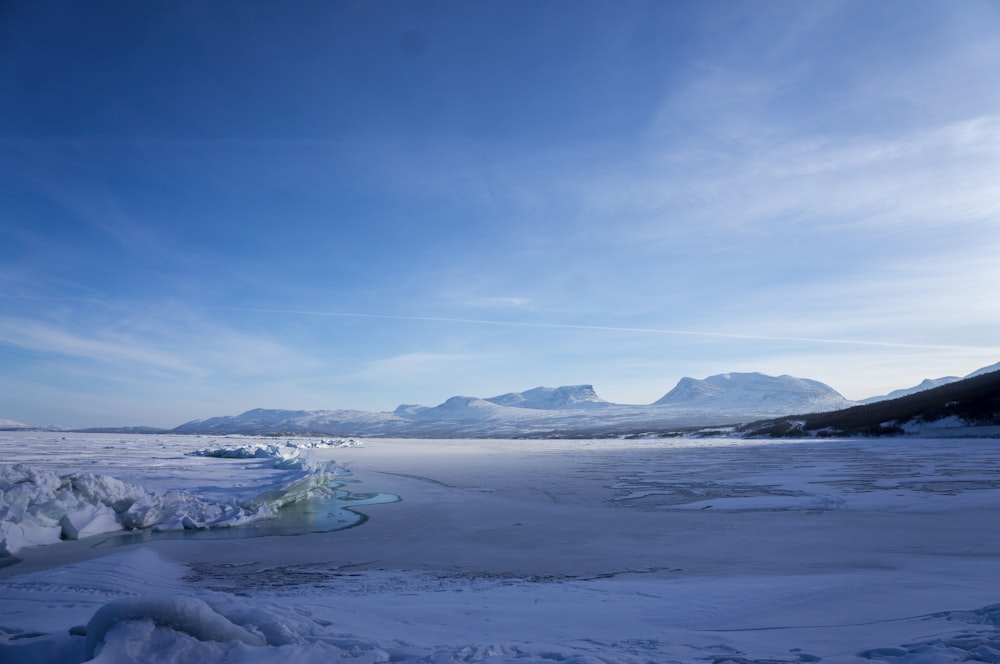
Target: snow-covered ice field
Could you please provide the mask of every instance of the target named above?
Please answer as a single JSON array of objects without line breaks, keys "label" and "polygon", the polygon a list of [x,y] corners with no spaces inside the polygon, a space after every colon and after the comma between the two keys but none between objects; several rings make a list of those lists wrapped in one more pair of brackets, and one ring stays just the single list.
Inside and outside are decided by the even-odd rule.
[{"label": "snow-covered ice field", "polygon": [[[544,441],[530,440],[367,440],[360,446],[315,446],[314,442],[203,437],[27,433],[0,433],[0,462],[24,464],[17,473],[7,468],[7,492],[53,486],[50,503],[8,500],[4,520],[64,514],[81,539],[17,548],[18,562],[0,568],[0,662],[277,662],[579,662],[1000,662],[1000,439],[889,439],[773,442],[712,439]],[[355,528],[278,537],[264,512],[272,502],[293,501],[338,476],[338,468],[351,472],[349,491],[378,504],[373,494],[396,494],[402,501],[358,507],[371,519]],[[87,537],[87,514],[102,513],[93,530],[111,530],[139,499],[151,525],[167,532],[130,541],[110,532]],[[66,478],[79,472],[118,478],[131,487],[110,511],[85,504],[114,482]],[[275,454],[249,458],[190,456],[191,451],[277,443]],[[180,536],[186,514],[189,526],[218,526],[199,537]],[[219,528],[247,516],[245,527]],[[325,496],[322,511],[342,505]]]}]

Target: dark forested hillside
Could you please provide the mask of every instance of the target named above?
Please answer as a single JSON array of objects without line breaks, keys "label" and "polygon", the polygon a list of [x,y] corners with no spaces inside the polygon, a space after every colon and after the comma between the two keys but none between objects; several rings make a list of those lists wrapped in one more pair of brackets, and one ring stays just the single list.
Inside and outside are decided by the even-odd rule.
[{"label": "dark forested hillside", "polygon": [[1000,425],[1000,370],[966,379],[928,390],[898,398],[836,411],[790,416],[747,424],[738,429],[741,434],[751,436],[791,437],[806,435],[891,435],[903,432],[902,425],[909,423],[927,423],[953,417],[968,425]]}]

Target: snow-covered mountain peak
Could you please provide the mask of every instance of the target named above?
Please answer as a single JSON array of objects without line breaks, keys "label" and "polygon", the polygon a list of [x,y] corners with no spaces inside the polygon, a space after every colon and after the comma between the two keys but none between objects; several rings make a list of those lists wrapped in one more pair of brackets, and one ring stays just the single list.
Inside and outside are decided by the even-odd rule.
[{"label": "snow-covered mountain peak", "polygon": [[[462,396],[453,396],[437,406],[429,408],[410,408],[405,416],[413,419],[435,421],[460,421],[493,419],[501,414],[505,408],[476,397]],[[400,408],[395,412],[400,415]]]},{"label": "snow-covered mountain peak", "polygon": [[538,387],[518,393],[509,393],[489,398],[485,400],[497,405],[512,407],[545,410],[557,410],[602,407],[610,404],[599,397],[592,385],[573,385],[575,386],[545,387]]},{"label": "snow-covered mountain peak", "polygon": [[753,377],[762,377],[763,374],[756,372],[738,373],[740,372],[729,372],[710,376],[704,379],[705,382],[716,384],[724,384],[747,379]]},{"label": "snow-covered mountain peak", "polygon": [[729,372],[706,377],[704,382],[729,389],[745,389],[772,386],[778,383],[791,383],[797,381],[802,381],[807,383],[822,384],[808,379],[796,378],[788,375],[772,376],[758,372]]},{"label": "snow-covered mountain peak", "polygon": [[681,379],[675,388],[653,404],[660,406],[706,407],[711,406],[734,410],[759,408],[824,410],[847,407],[852,403],[832,388],[818,381],[785,375],[775,377],[756,372],[748,373],[729,373],[714,375],[701,380],[686,377]]},{"label": "snow-covered mountain peak", "polygon": [[664,405],[679,402],[685,402],[709,398],[725,392],[725,385],[718,385],[709,379],[699,380],[688,377],[682,377],[676,386],[653,405]]},{"label": "snow-covered mountain peak", "polygon": [[407,418],[411,418],[422,411],[427,410],[427,406],[416,404],[401,404],[394,410],[392,414],[399,417]]}]

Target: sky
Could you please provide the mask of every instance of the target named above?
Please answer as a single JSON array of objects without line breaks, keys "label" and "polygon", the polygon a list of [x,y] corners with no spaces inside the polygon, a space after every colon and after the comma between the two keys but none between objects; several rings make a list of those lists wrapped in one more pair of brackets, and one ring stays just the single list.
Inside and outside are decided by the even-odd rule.
[{"label": "sky", "polygon": [[485,397],[542,386],[592,384],[601,398],[618,403],[652,403],[684,378],[749,370],[821,380],[852,400],[881,394],[937,376],[963,375],[1000,359],[1000,4],[992,0],[684,1],[247,1],[15,0],[0,5],[0,417],[37,425],[174,427],[188,420],[263,408],[391,410],[403,403],[434,405],[456,394]]}]

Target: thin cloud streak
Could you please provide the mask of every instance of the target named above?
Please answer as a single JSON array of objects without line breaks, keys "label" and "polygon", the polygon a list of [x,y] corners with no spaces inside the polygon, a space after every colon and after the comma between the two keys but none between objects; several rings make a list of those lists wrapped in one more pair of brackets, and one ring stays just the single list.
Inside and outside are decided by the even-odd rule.
[{"label": "thin cloud streak", "polygon": [[84,338],[49,326],[31,321],[14,319],[0,319],[0,344],[5,344],[33,351],[107,362],[113,362],[152,367],[197,376],[204,375],[204,369],[139,343],[130,338],[118,336],[107,339]]},{"label": "thin cloud streak", "polygon": [[745,334],[676,329],[588,325],[564,323],[544,323],[430,316],[414,316],[349,312],[327,312],[298,310],[216,307],[221,310],[245,312],[345,318],[396,320],[419,322],[435,322],[545,329],[558,329],[688,336],[746,340],[795,342],[908,349],[941,350],[971,350],[987,352],[1000,352],[1000,346],[990,347],[938,344],[924,344],[868,340]]},{"label": "thin cloud streak", "polygon": [[[119,315],[97,321],[93,317],[75,316],[72,323],[55,324],[26,318],[0,317],[0,349],[4,345],[32,352],[77,359],[100,365],[128,366],[135,370],[153,370],[200,380],[213,376],[250,376],[267,374],[277,368],[308,373],[318,370],[323,364],[314,358],[263,335],[254,335],[191,316],[186,312],[179,310],[153,312],[140,304],[92,298],[32,298],[37,300],[83,302],[131,312],[127,318]],[[88,374],[96,375],[94,365],[88,365]]]}]

